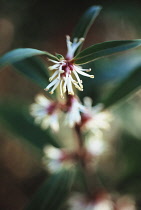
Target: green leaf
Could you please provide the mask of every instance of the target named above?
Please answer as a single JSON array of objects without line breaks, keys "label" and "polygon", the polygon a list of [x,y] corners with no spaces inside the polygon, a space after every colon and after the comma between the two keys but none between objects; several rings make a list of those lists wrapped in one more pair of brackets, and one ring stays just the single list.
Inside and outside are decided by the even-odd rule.
[{"label": "green leaf", "polygon": [[102,100],[102,104],[103,102],[106,108],[116,103],[122,99],[135,90],[141,86],[141,66],[137,68],[132,73],[118,85],[106,98]]},{"label": "green leaf", "polygon": [[141,45],[141,39],[136,39],[138,40],[132,40],[114,41],[110,41],[97,44],[90,46],[92,47],[87,48],[78,54],[74,57],[74,60],[76,64],[83,64],[88,63],[92,61],[100,58],[103,57],[111,55],[114,53],[121,52],[137,47]]},{"label": "green leaf", "polygon": [[65,169],[53,175],[48,179],[44,183],[39,190],[33,197],[32,201],[31,202],[25,210],[47,210],[45,209],[52,210],[59,210],[60,208],[64,203],[65,202],[71,187],[74,175],[74,171],[70,170],[65,170]]},{"label": "green leaf", "polygon": [[50,130],[42,130],[39,126],[34,123],[34,119],[29,115],[29,110],[20,103],[16,104],[15,101],[10,101],[6,102],[0,103],[0,122],[2,126],[6,127],[9,131],[22,138],[28,141],[32,144],[40,149],[42,149],[46,144],[50,144],[56,147],[59,147],[59,145],[49,131]]},{"label": "green leaf", "polygon": [[[85,38],[89,29],[98,15],[102,8],[101,6],[93,6],[91,7],[87,10],[86,11],[82,16],[76,26],[72,35],[72,42],[74,38],[78,38],[78,39],[83,37],[84,38]],[[79,46],[79,50],[80,52],[80,48]],[[77,51],[78,53],[78,50]]]},{"label": "green leaf", "polygon": [[49,80],[47,79],[49,78],[47,72],[47,67],[42,61],[39,57],[31,57],[29,58],[28,58],[18,62],[15,62],[13,65],[18,72],[23,74],[24,75],[28,78],[35,82],[37,84],[42,88],[45,88],[47,85]]},{"label": "green leaf", "polygon": [[6,65],[12,64],[16,62],[20,61],[33,56],[44,55],[46,55],[48,58],[58,61],[58,58],[51,54],[47,52],[38,50],[37,49],[27,48],[18,48],[20,49],[16,49],[9,52],[4,55],[0,58],[0,67],[2,67]]},{"label": "green leaf", "polygon": [[55,53],[57,58],[60,60],[64,60],[65,59],[61,54]]},{"label": "green leaf", "polygon": [[137,138],[128,133],[124,132],[120,134],[119,144],[120,146],[120,150],[118,151],[119,159],[120,160],[119,164],[123,165],[123,171],[121,175],[117,184],[117,190],[125,194],[129,193],[136,194],[137,196],[140,194],[141,190],[141,185],[140,181],[141,173],[140,161],[141,147],[141,139],[139,138]]}]

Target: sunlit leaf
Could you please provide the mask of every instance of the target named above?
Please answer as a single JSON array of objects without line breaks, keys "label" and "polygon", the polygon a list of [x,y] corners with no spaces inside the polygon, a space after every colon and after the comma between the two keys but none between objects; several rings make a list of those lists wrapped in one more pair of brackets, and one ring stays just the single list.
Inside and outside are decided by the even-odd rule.
[{"label": "sunlit leaf", "polygon": [[28,111],[27,107],[23,107],[21,103],[15,104],[15,102],[13,101],[9,101],[4,103],[0,103],[0,122],[2,126],[6,128],[11,132],[16,135],[28,141],[32,144],[41,149],[47,144],[50,144],[54,146],[59,147],[59,145],[55,140],[53,136],[49,131],[50,130],[42,130],[39,126],[34,123],[34,119],[29,115],[29,109]]},{"label": "sunlit leaf", "polygon": [[[86,11],[82,16],[76,26],[72,35],[72,42],[74,38],[80,38],[84,37],[85,38],[89,29],[93,23],[95,19],[98,15],[102,8],[101,6],[93,6],[91,7],[87,10]],[[79,49],[80,51],[80,48]],[[77,51],[78,53],[78,50]]]},{"label": "sunlit leaf", "polygon": [[91,46],[87,48],[78,54],[74,57],[74,60],[76,64],[83,64],[88,63],[92,61],[100,58],[106,56],[112,55],[114,53],[121,52],[137,47],[141,45],[141,40],[139,39],[135,40],[131,40],[115,41],[110,41],[97,44]]},{"label": "sunlit leaf", "polygon": [[45,209],[52,210],[59,210],[60,208],[64,203],[65,202],[71,187],[74,175],[74,171],[70,170],[64,170],[57,173],[53,175],[43,184],[39,190],[33,197],[31,202],[25,210],[47,210]]},{"label": "sunlit leaf", "polygon": [[15,49],[7,53],[0,58],[0,67],[2,67],[6,65],[12,64],[16,62],[20,61],[33,56],[44,55],[46,55],[48,58],[53,59],[57,61],[58,61],[58,58],[51,54],[47,52],[38,50],[37,49],[27,48],[18,48],[20,49]]}]

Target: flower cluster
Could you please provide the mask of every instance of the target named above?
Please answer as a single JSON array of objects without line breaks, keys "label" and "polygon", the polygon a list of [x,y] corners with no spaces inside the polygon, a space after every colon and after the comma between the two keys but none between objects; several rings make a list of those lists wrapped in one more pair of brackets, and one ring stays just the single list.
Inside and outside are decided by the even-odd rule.
[{"label": "flower cluster", "polygon": [[54,63],[54,65],[49,67],[49,70],[54,72],[53,73],[52,75],[49,79],[50,83],[45,89],[47,91],[51,88],[52,88],[50,92],[52,94],[53,94],[55,89],[59,86],[60,88],[60,94],[61,98],[64,98],[64,93],[66,93],[66,92],[70,95],[74,95],[73,86],[74,85],[78,90],[83,91],[83,86],[82,81],[79,76],[79,74],[87,77],[94,78],[94,75],[90,75],[85,72],[88,72],[92,70],[90,69],[84,69],[80,66],[75,64],[73,58],[74,54],[77,49],[81,44],[84,40],[84,38],[80,38],[79,41],[76,37],[71,43],[69,35],[66,38],[68,51],[65,59],[62,55],[58,61],[51,59],[48,60]]},{"label": "flower cluster", "polygon": [[33,103],[30,107],[30,111],[31,115],[35,118],[35,123],[40,123],[42,128],[46,129],[50,126],[54,131],[58,131],[59,127],[59,117],[61,114],[61,112],[64,112],[65,114],[64,124],[69,126],[70,127],[74,127],[75,125],[79,125],[84,131],[91,130],[95,135],[99,136],[102,134],[101,130],[110,128],[110,122],[112,118],[109,112],[102,111],[102,104],[92,107],[92,100],[88,97],[84,99],[84,105],[80,102],[78,98],[74,96],[68,96],[68,98],[66,102],[53,101],[46,98],[45,96],[41,95],[36,95],[38,96],[34,99],[36,103]]},{"label": "flower cluster", "polygon": [[129,196],[116,196],[116,198],[112,198],[114,197],[106,193],[102,193],[102,192],[98,195],[96,195],[92,198],[90,198],[85,195],[78,193],[73,194],[70,198],[69,201],[70,210],[116,210],[136,210],[135,203],[134,199]]},{"label": "flower cluster", "polygon": [[52,173],[56,172],[64,168],[68,168],[75,164],[75,159],[74,154],[63,149],[59,149],[52,146],[45,146],[44,149],[44,153],[43,162],[46,168]]},{"label": "flower cluster", "polygon": [[80,152],[76,150],[70,151],[68,149],[64,149],[56,148],[52,146],[46,146],[44,147],[44,151],[43,162],[46,168],[52,173],[56,172],[64,168],[68,168],[68,167],[76,165],[79,160],[81,159],[88,166],[96,160],[95,158],[99,157],[103,152],[105,150],[104,145],[104,144],[102,145],[97,139],[96,141],[91,139],[90,141],[86,141],[85,144],[85,149],[83,149],[83,152],[79,153]]},{"label": "flower cluster", "polygon": [[54,101],[52,101],[48,99],[42,95],[41,96],[40,94],[36,96],[35,101],[37,103],[33,103],[30,107],[30,113],[35,119],[35,123],[40,124],[43,129],[48,129],[46,128],[51,127],[54,131],[58,131],[59,130],[58,115],[58,103]]}]

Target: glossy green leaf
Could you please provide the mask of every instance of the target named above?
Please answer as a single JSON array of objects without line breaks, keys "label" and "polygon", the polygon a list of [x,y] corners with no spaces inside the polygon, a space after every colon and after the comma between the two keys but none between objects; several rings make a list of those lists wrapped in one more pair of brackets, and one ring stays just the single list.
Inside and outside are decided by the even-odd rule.
[{"label": "glossy green leaf", "polygon": [[55,53],[57,58],[60,60],[64,60],[65,59],[61,54]]},{"label": "glossy green leaf", "polygon": [[136,69],[125,79],[109,94],[106,98],[102,100],[102,103],[104,103],[106,108],[107,107],[108,107],[116,103],[128,95],[141,86],[141,66]]},{"label": "glossy green leaf", "polygon": [[[86,11],[82,16],[76,26],[73,32],[72,37],[72,42],[74,38],[78,38],[78,39],[83,37],[85,38],[89,29],[98,15],[102,8],[101,6],[93,6],[91,7],[87,10]],[[80,46],[79,49],[80,51]],[[78,50],[77,51],[78,53]]]},{"label": "glossy green leaf", "polygon": [[47,67],[39,57],[32,57],[28,58],[18,62],[15,62],[13,65],[18,72],[23,74],[25,76],[33,81],[41,87],[44,88],[47,86],[49,80],[47,79],[49,78],[47,72]]},{"label": "glossy green leaf", "polygon": [[74,171],[70,170],[65,170],[65,169],[51,176],[41,187],[38,192],[34,195],[32,200],[31,202],[25,210],[59,210],[60,208],[64,203],[65,202],[71,187],[74,175]]},{"label": "glossy green leaf", "polygon": [[11,132],[16,135],[28,141],[32,144],[41,149],[47,144],[50,144],[56,147],[59,147],[59,145],[49,131],[50,130],[42,130],[39,126],[34,123],[34,119],[29,115],[29,111],[27,108],[29,107],[23,107],[21,103],[16,104],[15,101],[9,101],[4,103],[0,103],[0,122],[2,126],[6,128]]},{"label": "glossy green leaf", "polygon": [[0,67],[2,67],[6,65],[12,64],[16,62],[20,61],[33,56],[44,55],[46,55],[48,58],[58,61],[58,58],[51,54],[47,52],[38,50],[37,49],[27,48],[18,48],[20,49],[15,49],[7,53],[0,58]]},{"label": "glossy green leaf", "polygon": [[121,52],[137,47],[141,45],[141,39],[136,39],[138,40],[132,40],[114,41],[110,41],[97,44],[93,45],[92,46],[87,48],[78,54],[74,57],[74,60],[76,64],[83,64],[88,63],[92,61],[100,58],[103,57],[111,55],[115,53]]}]

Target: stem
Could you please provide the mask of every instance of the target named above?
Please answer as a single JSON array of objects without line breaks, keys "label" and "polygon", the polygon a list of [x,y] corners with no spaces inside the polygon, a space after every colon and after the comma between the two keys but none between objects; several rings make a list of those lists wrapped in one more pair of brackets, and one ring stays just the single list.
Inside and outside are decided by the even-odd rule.
[{"label": "stem", "polygon": [[[83,178],[83,182],[85,189],[86,192],[89,198],[90,197],[92,196],[92,191],[91,193],[90,186],[91,186],[89,182],[87,174],[88,174],[87,166],[86,161],[86,150],[84,145],[84,141],[81,131],[80,125],[76,124],[74,128],[77,136],[78,148],[77,152],[78,156],[79,166],[80,164],[80,169],[82,173],[81,172],[81,177]],[[66,103],[67,107],[71,107],[72,105],[73,100],[73,96],[68,95],[68,93],[66,93],[66,99],[67,99]]]},{"label": "stem", "polygon": [[84,142],[81,132],[81,130],[79,125],[75,125],[75,130],[77,135],[78,145],[79,150],[84,148]]},{"label": "stem", "polygon": [[87,167],[84,155],[85,155],[85,151],[84,142],[80,127],[79,125],[75,125],[75,130],[77,135],[78,145],[78,149],[79,159],[80,169],[82,173],[82,176],[85,189],[88,196],[89,197],[91,197],[92,193],[90,189],[90,185],[89,183],[87,173],[88,175]]}]

